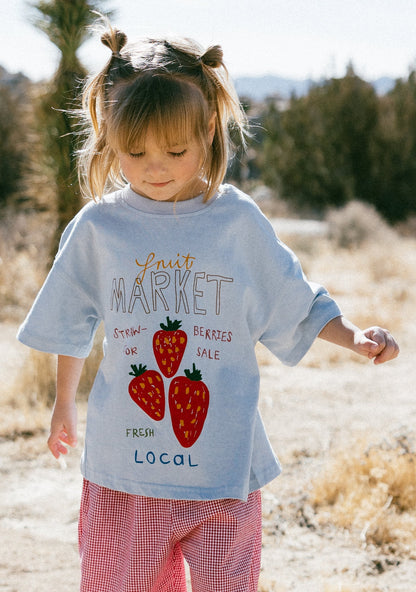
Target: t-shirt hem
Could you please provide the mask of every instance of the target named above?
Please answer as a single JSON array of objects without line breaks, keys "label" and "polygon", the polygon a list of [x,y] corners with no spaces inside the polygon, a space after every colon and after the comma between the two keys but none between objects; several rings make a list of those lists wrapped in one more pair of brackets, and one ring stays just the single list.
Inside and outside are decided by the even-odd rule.
[{"label": "t-shirt hem", "polygon": [[256,472],[255,476],[250,479],[249,492],[251,492],[260,489],[272,481],[276,478],[281,474],[282,470],[280,463],[276,462],[276,463],[273,467],[260,473],[260,475]]},{"label": "t-shirt hem", "polygon": [[17,335],[17,340],[21,343],[31,348],[45,353],[68,356],[79,358],[84,358],[88,357],[91,347],[81,348],[67,343],[63,344],[59,343],[48,342],[47,346],[45,345],[43,337],[39,337],[29,333],[24,330],[20,330]]},{"label": "t-shirt hem", "polygon": [[133,495],[163,499],[170,499],[200,501],[224,499],[237,499],[243,501],[247,501],[248,495],[252,492],[259,489],[268,482],[270,481],[280,473],[280,468],[261,480],[256,480],[255,484],[251,482],[249,487],[232,486],[228,485],[221,487],[195,487],[166,484],[160,484],[141,482],[142,483],[135,482],[125,479],[114,479],[111,475],[107,475],[86,469],[81,466],[81,471],[85,479],[103,487],[117,491],[121,491]]}]

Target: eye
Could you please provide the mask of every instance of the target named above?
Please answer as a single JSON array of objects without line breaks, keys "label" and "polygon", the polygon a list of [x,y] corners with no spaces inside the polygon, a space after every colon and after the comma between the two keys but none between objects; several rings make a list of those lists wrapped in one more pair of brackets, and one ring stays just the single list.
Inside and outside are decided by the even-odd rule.
[{"label": "eye", "polygon": [[141,158],[146,153],[142,152],[136,153],[131,153],[130,151],[129,156],[132,158]]},{"label": "eye", "polygon": [[172,152],[174,151],[169,152],[170,155],[175,158],[184,156],[187,151],[185,148],[183,151],[177,152]]}]

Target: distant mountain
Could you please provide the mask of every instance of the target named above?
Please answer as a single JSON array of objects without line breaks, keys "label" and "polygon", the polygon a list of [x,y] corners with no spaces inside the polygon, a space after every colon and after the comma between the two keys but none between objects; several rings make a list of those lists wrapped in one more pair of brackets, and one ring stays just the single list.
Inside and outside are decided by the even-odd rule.
[{"label": "distant mountain", "polygon": [[396,79],[391,78],[387,77],[382,77],[372,82],[372,84],[376,91],[378,95],[383,95],[389,92],[394,86],[396,82]]},{"label": "distant mountain", "polygon": [[16,74],[11,74],[4,68],[0,64],[0,88],[6,88],[11,94],[13,96],[20,100],[25,98],[30,81],[27,77],[20,73]]},{"label": "distant mountain", "polygon": [[21,73],[13,74],[7,71],[4,67],[0,65],[0,85],[7,86],[12,88],[17,86],[23,83],[29,82],[29,80],[26,76]]},{"label": "distant mountain", "polygon": [[[297,96],[303,96],[307,94],[312,85],[320,84],[325,80],[314,80],[309,78],[303,80],[287,78],[271,75],[265,75],[256,77],[237,77],[234,81],[237,92],[240,97],[246,97],[256,101],[261,101],[268,97],[277,95],[284,101],[290,98],[293,93]],[[12,74],[0,65],[0,86],[7,86],[11,91],[18,90],[29,83],[31,80],[21,73]],[[395,79],[387,77],[381,77],[371,83],[379,95],[385,94],[392,89],[395,83]]]},{"label": "distant mountain", "polygon": [[[290,79],[272,75],[255,77],[239,77],[234,80],[236,89],[240,97],[247,97],[257,101],[261,101],[270,96],[277,95],[284,100],[288,100],[293,93],[297,96],[302,96],[307,94],[312,85],[321,84],[323,80],[319,81],[308,79],[302,80]],[[395,80],[388,77],[383,77],[371,82],[378,95],[383,95],[393,88]]]}]

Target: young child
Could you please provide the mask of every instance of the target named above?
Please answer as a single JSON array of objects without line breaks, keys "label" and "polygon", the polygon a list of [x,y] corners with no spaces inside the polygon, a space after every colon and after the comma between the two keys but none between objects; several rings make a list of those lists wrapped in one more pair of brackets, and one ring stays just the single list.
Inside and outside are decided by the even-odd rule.
[{"label": "young child", "polygon": [[258,411],[259,373],[253,346],[260,340],[285,364],[294,365],[301,359],[317,336],[366,356],[378,364],[396,357],[399,349],[389,332],[376,326],[362,331],[346,320],[324,288],[307,281],[294,254],[276,238],[274,230],[250,198],[231,185],[221,185],[227,167],[229,125],[244,133],[244,117],[224,66],[221,48],[214,45],[205,52],[192,41],[150,40],[127,46],[125,34],[110,28],[101,38],[112,53],[107,66],[85,87],[83,105],[91,121],[91,132],[79,164],[89,195],[93,197],[65,230],[53,267],[17,337],[30,347],[58,354],[57,391],[48,445],[56,459],[77,441],[75,396],[83,363],[91,349],[95,331],[102,321],[105,327],[104,356],[89,398],[85,447],[82,458],[83,488],[79,527],[82,592],[185,592],[184,556],[189,564],[193,592],[256,592],[260,567],[261,533],[260,488],[280,474],[280,465],[270,446]]}]

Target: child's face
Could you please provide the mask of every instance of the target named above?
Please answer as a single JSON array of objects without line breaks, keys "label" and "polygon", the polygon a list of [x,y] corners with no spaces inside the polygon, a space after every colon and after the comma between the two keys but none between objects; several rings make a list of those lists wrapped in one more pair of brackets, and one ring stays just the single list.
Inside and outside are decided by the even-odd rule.
[{"label": "child's face", "polygon": [[130,183],[132,188],[136,193],[156,201],[175,201],[190,199],[203,191],[204,184],[200,176],[203,155],[199,143],[194,139],[189,141],[185,144],[180,144],[172,146],[159,146],[150,130],[146,137],[143,152],[118,153],[121,167],[126,178]]}]

